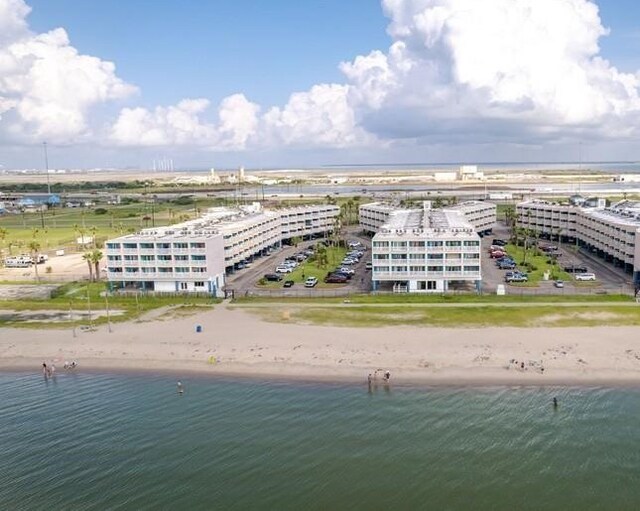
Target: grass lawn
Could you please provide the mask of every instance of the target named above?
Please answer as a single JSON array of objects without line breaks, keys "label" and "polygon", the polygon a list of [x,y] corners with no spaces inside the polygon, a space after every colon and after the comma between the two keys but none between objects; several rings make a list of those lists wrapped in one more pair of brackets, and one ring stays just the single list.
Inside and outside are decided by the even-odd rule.
[{"label": "grass lawn", "polygon": [[571,306],[559,308],[554,306],[514,307],[507,308],[493,307],[458,307],[431,309],[427,307],[423,308],[411,308],[395,307],[379,308],[364,305],[355,307],[351,306],[340,308],[299,308],[290,310],[286,319],[263,309],[255,309],[256,313],[268,320],[299,323],[353,327],[420,326],[431,327],[487,327],[491,326],[530,327],[556,327],[608,325],[612,323],[619,325],[640,325],[640,308],[608,306],[598,307],[596,312],[592,307]]},{"label": "grass lawn", "polygon": [[[508,244],[506,248],[507,252],[516,262],[520,270],[525,271],[528,275],[529,281],[526,283],[513,283],[513,285],[528,286],[537,285],[543,278],[543,274],[548,271],[550,276],[550,280],[562,280],[569,281],[573,280],[570,274],[564,271],[556,264],[548,264],[549,258],[540,251],[534,248],[528,249],[525,258],[525,252],[523,247],[512,244]],[[528,270],[523,264],[523,260],[532,265],[536,269]]]},{"label": "grass lawn", "polygon": [[[36,237],[44,251],[62,248],[69,250],[76,248],[76,240],[83,232],[85,236],[95,236],[99,243],[107,239],[123,235],[154,225],[168,225],[198,216],[205,209],[217,203],[212,199],[198,199],[193,205],[178,205],[171,203],[158,203],[154,205],[144,202],[119,205],[101,205],[91,208],[57,208],[51,209],[42,215],[38,213],[10,214],[0,216],[0,229],[7,230],[4,239],[0,239],[0,249],[7,255],[24,252],[30,240]],[[105,214],[96,214],[96,210],[107,209]]]},{"label": "grass lawn", "polygon": [[327,256],[328,264],[324,267],[319,266],[315,259],[309,259],[303,262],[292,272],[288,274],[284,274],[282,282],[267,282],[260,287],[269,288],[281,288],[285,280],[293,280],[296,287],[302,286],[305,280],[310,277],[316,277],[318,281],[317,287],[328,288],[340,287],[342,284],[327,284],[322,281],[328,272],[338,266],[346,254],[347,249],[340,247],[327,247]]},{"label": "grass lawn", "polygon": [[[39,310],[62,310],[67,311],[71,308],[78,311],[88,309],[88,296],[93,311],[106,311],[106,299],[101,295],[106,289],[106,282],[97,283],[70,283],[62,285],[56,290],[51,299],[0,300],[0,309],[20,311]],[[161,296],[141,295],[136,298],[135,296],[114,295],[108,298],[109,308],[113,310],[124,310],[123,314],[111,318],[112,322],[118,322],[133,319],[156,308],[172,306],[179,307],[211,306],[221,301],[211,297],[172,296]],[[0,322],[0,326],[21,326],[39,328],[46,324],[48,328],[62,328],[70,326],[72,322],[46,323],[39,323],[35,322],[26,324],[6,320]],[[94,319],[93,324],[105,324],[107,320],[106,316]],[[78,325],[86,322],[76,321]]]},{"label": "grass lawn", "polygon": [[[511,295],[499,296],[494,294],[478,295],[473,294],[445,295],[436,294],[432,295],[408,294],[382,294],[378,295],[356,294],[349,297],[349,301],[353,304],[441,304],[452,303],[469,304],[532,303],[545,303],[610,302],[614,303],[625,302],[634,302],[633,298],[627,295],[614,294],[572,295],[568,294],[558,295]],[[261,303],[293,303],[316,304],[332,304],[344,302],[344,297],[297,298],[278,297],[274,298],[266,297],[240,297],[234,299],[234,303],[242,304]]]}]

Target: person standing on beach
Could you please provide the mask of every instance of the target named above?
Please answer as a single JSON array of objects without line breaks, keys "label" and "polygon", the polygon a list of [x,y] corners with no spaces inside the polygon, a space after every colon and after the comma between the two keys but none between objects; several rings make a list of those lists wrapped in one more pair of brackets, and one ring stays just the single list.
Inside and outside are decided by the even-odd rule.
[{"label": "person standing on beach", "polygon": [[43,371],[43,375],[46,376],[47,376],[47,365],[44,361],[42,365]]}]

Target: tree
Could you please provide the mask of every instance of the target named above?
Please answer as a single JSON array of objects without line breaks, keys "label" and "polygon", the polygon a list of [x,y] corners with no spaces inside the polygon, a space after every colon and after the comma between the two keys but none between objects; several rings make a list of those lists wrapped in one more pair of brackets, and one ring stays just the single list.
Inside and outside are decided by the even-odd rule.
[{"label": "tree", "polygon": [[36,281],[39,281],[38,266],[38,258],[41,247],[40,243],[35,239],[34,239],[29,243],[28,247],[33,259],[35,272]]},{"label": "tree", "polygon": [[103,252],[97,249],[90,252],[90,261],[94,266],[94,280],[96,281],[100,280],[100,270],[99,266],[101,261],[103,257]]},{"label": "tree", "polygon": [[328,263],[328,257],[327,250],[326,246],[322,244],[318,244],[316,248],[316,252],[315,256],[318,267],[325,267]]},{"label": "tree", "polygon": [[4,243],[8,234],[8,233],[7,229],[3,228],[0,228],[0,241],[2,244],[3,249],[4,247]]},{"label": "tree", "polygon": [[93,272],[92,259],[91,252],[87,252],[83,254],[82,259],[86,261],[88,266],[89,272],[89,281],[93,281]]}]

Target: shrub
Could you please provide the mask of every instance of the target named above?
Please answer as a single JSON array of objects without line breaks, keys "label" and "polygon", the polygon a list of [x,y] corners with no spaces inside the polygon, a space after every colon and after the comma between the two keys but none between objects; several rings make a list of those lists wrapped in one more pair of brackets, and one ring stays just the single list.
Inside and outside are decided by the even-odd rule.
[{"label": "shrub", "polygon": [[95,214],[98,215],[104,215],[108,213],[108,210],[105,208],[96,208],[94,211]]}]

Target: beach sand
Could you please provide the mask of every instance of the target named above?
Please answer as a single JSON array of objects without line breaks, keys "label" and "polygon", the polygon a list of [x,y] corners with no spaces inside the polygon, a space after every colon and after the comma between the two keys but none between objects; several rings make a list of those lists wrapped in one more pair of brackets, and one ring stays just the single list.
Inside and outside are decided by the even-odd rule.
[{"label": "beach sand", "polygon": [[[0,329],[0,370],[40,370],[42,362],[54,362],[60,369],[65,361],[77,360],[80,370],[132,370],[238,376],[266,379],[288,379],[366,382],[368,374],[378,369],[391,371],[391,383],[459,384],[465,385],[516,384],[597,384],[609,385],[640,384],[640,327],[542,328],[441,328],[419,327],[349,328],[266,322],[258,316],[240,308],[229,308],[224,304],[204,312],[182,317],[158,310],[140,321],[114,324],[111,334],[104,325],[93,331],[76,330],[75,338],[70,330]],[[196,325],[201,325],[202,333],[196,332]]]}]

